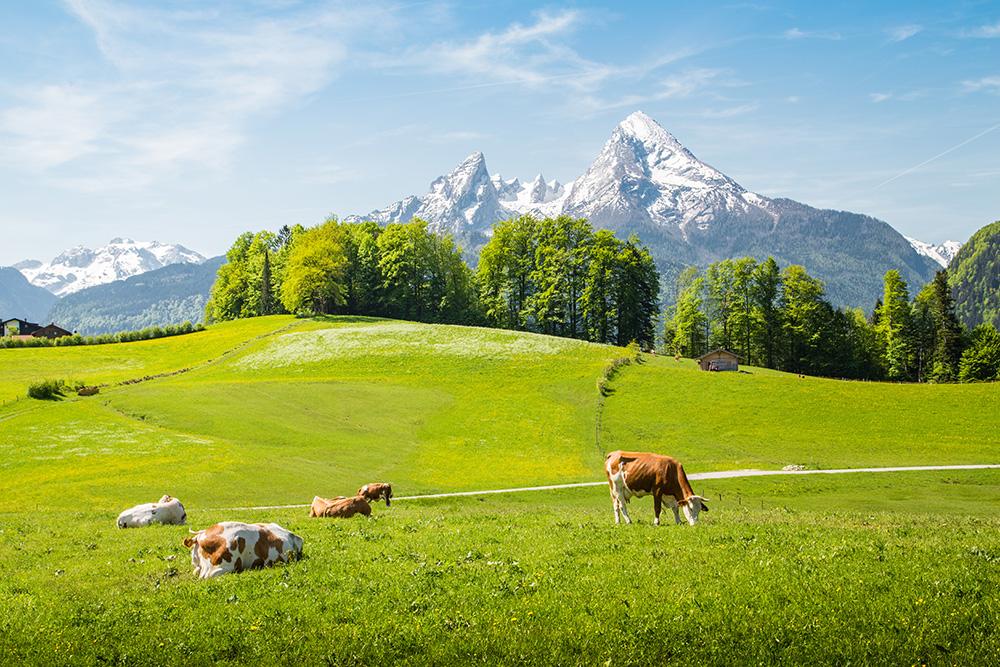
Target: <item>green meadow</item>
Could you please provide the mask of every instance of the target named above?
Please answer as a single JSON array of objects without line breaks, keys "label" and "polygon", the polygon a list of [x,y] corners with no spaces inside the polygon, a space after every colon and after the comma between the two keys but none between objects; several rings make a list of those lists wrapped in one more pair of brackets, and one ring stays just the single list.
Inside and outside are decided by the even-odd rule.
[{"label": "green meadow", "polygon": [[[0,350],[0,664],[276,664],[716,664],[753,663],[997,664],[1000,652],[1000,470],[918,472],[708,480],[693,483],[712,508],[697,527],[653,526],[650,499],[632,502],[633,526],[614,526],[605,487],[392,503],[375,506],[372,519],[309,520],[305,509],[235,510],[231,507],[308,503],[314,495],[348,494],[367,481],[390,481],[397,496],[602,480],[603,453],[621,447],[678,455],[689,473],[728,469],[1000,463],[1000,388],[996,385],[902,385],[819,380],[752,368],[740,374],[702,373],[689,361],[649,356],[618,371],[605,398],[596,387],[608,364],[627,353],[619,348],[507,331],[357,318],[270,317],[234,322],[176,338],[92,347]],[[182,499],[194,529],[222,520],[276,521],[305,538],[303,561],[203,582],[193,578],[182,526],[116,530],[117,512],[167,493]],[[49,377],[104,385],[97,396],[35,402],[24,397],[28,383]]]}]

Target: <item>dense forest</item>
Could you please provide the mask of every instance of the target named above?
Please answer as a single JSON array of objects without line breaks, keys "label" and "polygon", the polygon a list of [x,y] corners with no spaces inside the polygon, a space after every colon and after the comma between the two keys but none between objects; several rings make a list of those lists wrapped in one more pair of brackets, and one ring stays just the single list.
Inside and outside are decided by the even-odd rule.
[{"label": "dense forest", "polygon": [[227,253],[228,263],[221,267],[205,311],[209,322],[278,313],[371,315],[441,323],[480,324],[625,345],[633,340],[648,347],[654,344],[659,279],[650,253],[633,238],[622,242],[609,232],[595,232],[585,220],[564,217],[541,219],[524,217],[498,224],[475,272],[467,266],[451,237],[434,235],[420,219],[404,224],[344,223],[332,218],[313,228],[285,227],[277,234],[266,231],[242,234]]},{"label": "dense forest", "polygon": [[985,322],[1000,328],[1000,220],[978,230],[962,247],[949,266],[949,280],[955,299],[957,316],[964,324],[971,328]]},{"label": "dense forest", "polygon": [[[206,320],[217,321],[279,313],[372,315],[428,322],[485,325],[622,345],[635,341],[646,349],[655,345],[660,277],[649,251],[634,236],[622,241],[608,230],[594,230],[586,220],[564,216],[541,219],[524,216],[497,223],[475,270],[469,268],[451,237],[434,234],[422,220],[382,227],[372,222],[342,223],[333,217],[312,228],[297,226],[240,235],[229,251],[206,304]],[[678,277],[675,302],[663,315],[663,346],[668,353],[694,358],[714,348],[732,349],[746,364],[811,375],[874,380],[951,382],[1000,379],[1000,335],[992,324],[982,324],[969,331],[958,319],[947,272],[941,271],[911,299],[908,286],[896,269],[885,273],[883,294],[870,313],[834,307],[826,297],[823,283],[797,264],[781,268],[773,258],[762,261],[749,257],[718,261],[703,271],[691,266]]]},{"label": "dense forest", "polygon": [[883,295],[868,316],[859,309],[836,309],[825,299],[823,284],[799,265],[780,268],[772,258],[762,262],[749,257],[719,261],[703,271],[690,268],[679,277],[677,303],[666,312],[664,335],[667,351],[684,356],[697,356],[717,347],[737,352],[747,364],[805,374],[858,379],[933,382],[975,381],[1000,379],[1000,335],[992,324],[982,324],[970,332],[957,319],[947,273],[943,269],[910,301],[909,288],[896,269],[885,273]]}]

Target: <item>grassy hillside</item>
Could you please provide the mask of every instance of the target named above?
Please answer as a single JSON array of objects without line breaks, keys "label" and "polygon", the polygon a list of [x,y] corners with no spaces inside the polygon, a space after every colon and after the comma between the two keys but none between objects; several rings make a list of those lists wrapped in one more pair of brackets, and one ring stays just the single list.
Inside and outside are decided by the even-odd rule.
[{"label": "grassy hillside", "polygon": [[[310,320],[276,317],[230,323],[188,336],[109,346],[0,350],[0,562],[0,664],[126,662],[233,664],[255,661],[308,664],[451,663],[659,664],[948,662],[989,665],[1000,660],[1000,470],[702,481],[694,489],[713,500],[698,528],[652,527],[650,499],[634,501],[632,527],[613,527],[606,488],[431,501],[402,501],[375,508],[375,517],[344,522],[308,519],[304,509],[226,510],[235,506],[306,503],[315,495],[350,493],[365,481],[390,480],[399,494],[600,480],[603,452],[618,447],[656,450],[679,455],[690,472],[740,467],[823,466],[1000,462],[998,385],[916,386],[819,380],[754,369],[742,374],[701,374],[691,362],[657,358],[622,369],[602,405],[594,382],[621,349],[528,334],[357,318]],[[117,511],[168,492],[182,498],[195,529],[220,520],[278,521],[304,537],[306,558],[289,566],[204,582],[192,578],[182,526],[116,531]],[[12,399],[40,376],[111,382],[192,369],[138,384],[107,386],[97,397],[45,402]]]},{"label": "grassy hillside", "polygon": [[697,470],[748,468],[775,469],[792,463],[817,468],[1000,462],[1000,388],[999,384],[959,385],[899,384],[843,381],[806,377],[755,368],[739,373],[701,373],[693,361],[659,357],[630,368],[614,384],[615,394],[607,401],[602,420],[602,446],[606,451],[621,448],[671,452],[683,461],[697,462]]},{"label": "grassy hillside", "polygon": [[[195,501],[236,504],[306,502],[315,494],[345,493],[374,478],[387,478],[408,491],[456,490],[592,479],[600,473],[601,455],[595,450],[594,415],[598,399],[594,383],[604,366],[622,351],[577,341],[485,329],[411,324],[350,318],[314,322],[278,317],[212,328],[202,334],[124,346],[41,350],[12,350],[11,374],[25,384],[39,359],[47,364],[48,374],[102,382],[194,365],[190,372],[139,384],[105,389],[98,397],[46,405],[35,403],[3,422],[8,442],[20,442],[5,466],[14,474],[0,478],[0,512],[27,498],[42,504],[74,505],[81,497],[100,507],[115,508],[124,496],[160,496],[164,490]],[[224,357],[222,352],[253,336],[264,336]],[[124,370],[125,357],[146,367]],[[108,480],[109,469],[123,472]],[[1,384],[13,392],[17,382]]]}]

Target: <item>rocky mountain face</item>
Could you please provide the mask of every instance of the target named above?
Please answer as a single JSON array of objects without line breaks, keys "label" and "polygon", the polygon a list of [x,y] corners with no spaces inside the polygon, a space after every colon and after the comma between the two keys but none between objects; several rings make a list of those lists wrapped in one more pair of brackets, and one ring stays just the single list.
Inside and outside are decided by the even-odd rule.
[{"label": "rocky mountain face", "polygon": [[84,289],[137,275],[174,264],[183,263],[198,264],[206,260],[200,254],[182,246],[157,242],[139,242],[123,238],[115,238],[108,245],[93,249],[76,247],[65,251],[50,261],[45,263],[35,260],[22,261],[14,266],[35,286],[41,287],[58,296],[64,296]]},{"label": "rocky mountain face", "polygon": [[816,209],[791,200],[766,198],[747,190],[726,175],[698,159],[672,135],[643,112],[633,113],[618,125],[598,156],[582,176],[565,186],[538,176],[529,183],[490,175],[482,153],[471,154],[453,172],[432,182],[429,194],[411,197],[364,216],[349,216],[349,220],[369,219],[383,224],[423,218],[439,233],[452,233],[473,261],[489,238],[493,223],[519,214],[554,215],[565,214],[589,219],[595,227],[611,229],[621,236],[636,234],[651,248],[667,283],[686,265],[704,265],[723,258],[751,255],[762,259],[770,255],[782,264],[801,264],[826,283],[828,296],[836,304],[870,308],[882,292],[882,277],[886,270],[896,267],[915,290],[928,281],[939,266],[938,260],[915,250],[911,243],[885,222],[856,213]]},{"label": "rocky mountain face", "polygon": [[961,242],[949,240],[937,245],[925,242],[909,237],[905,237],[917,253],[931,259],[939,264],[943,268],[947,268],[962,246]]}]

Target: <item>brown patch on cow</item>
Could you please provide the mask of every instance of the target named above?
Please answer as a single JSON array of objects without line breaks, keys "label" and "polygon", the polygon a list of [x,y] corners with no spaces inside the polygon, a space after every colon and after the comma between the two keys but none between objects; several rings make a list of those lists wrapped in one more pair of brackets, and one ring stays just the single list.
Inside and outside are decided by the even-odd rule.
[{"label": "brown patch on cow", "polygon": [[256,558],[251,565],[251,569],[261,569],[265,567],[265,561],[260,558]]},{"label": "brown patch on cow", "polygon": [[316,511],[316,516],[338,518],[350,518],[358,514],[365,516],[371,516],[371,508],[367,499],[362,496],[356,496],[351,498],[346,498],[340,497],[328,500],[320,498],[314,500],[313,506]]},{"label": "brown patch on cow", "polygon": [[267,528],[259,524],[259,529],[257,542],[254,546],[254,552],[258,559],[263,561],[265,565],[270,563],[269,553],[272,546],[277,552],[279,560],[283,551],[283,542],[277,537]]},{"label": "brown patch on cow", "polygon": [[392,488],[390,484],[382,483],[370,483],[360,487],[356,495],[364,498],[369,502],[375,502],[381,499],[384,499],[387,507],[390,506],[390,501],[392,497]]},{"label": "brown patch on cow", "polygon": [[237,557],[234,563],[234,572],[238,573],[242,572],[244,568],[243,566],[243,562],[241,557]]},{"label": "brown patch on cow", "polygon": [[188,536],[183,541],[183,545],[189,549],[195,545],[197,540],[194,536]]}]

